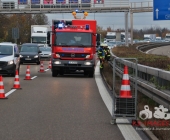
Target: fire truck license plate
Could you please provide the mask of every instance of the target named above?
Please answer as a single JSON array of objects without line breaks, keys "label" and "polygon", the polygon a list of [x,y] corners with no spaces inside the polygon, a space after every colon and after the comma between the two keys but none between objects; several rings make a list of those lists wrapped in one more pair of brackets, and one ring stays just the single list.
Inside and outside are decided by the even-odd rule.
[{"label": "fire truck license plate", "polygon": [[67,63],[72,64],[77,64],[77,61],[70,61]]}]

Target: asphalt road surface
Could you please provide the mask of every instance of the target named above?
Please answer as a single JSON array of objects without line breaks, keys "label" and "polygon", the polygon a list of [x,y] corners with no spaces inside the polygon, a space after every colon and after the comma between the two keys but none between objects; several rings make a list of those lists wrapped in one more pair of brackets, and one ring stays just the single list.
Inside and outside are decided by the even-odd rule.
[{"label": "asphalt road surface", "polygon": [[164,55],[170,57],[170,46],[165,46],[163,47],[159,47],[151,50],[147,53],[151,54]]},{"label": "asphalt road surface", "polygon": [[[21,65],[19,77],[20,81],[21,90],[18,89],[10,94],[9,93],[8,99],[0,99],[0,140],[114,140],[112,139],[122,140],[124,139],[116,124],[115,126],[110,124],[111,117],[100,95],[94,78],[90,78],[86,77],[82,74],[74,75],[67,75],[56,77],[55,78],[51,76],[51,72],[52,71],[48,70],[44,73],[37,72],[40,70],[40,65],[32,64],[30,66],[30,71],[31,77],[38,76],[31,80],[24,80],[27,68],[27,64],[25,65]],[[14,84],[14,77],[3,76],[3,82],[6,95],[10,91]],[[44,61],[44,69],[48,68],[49,61]]]}]

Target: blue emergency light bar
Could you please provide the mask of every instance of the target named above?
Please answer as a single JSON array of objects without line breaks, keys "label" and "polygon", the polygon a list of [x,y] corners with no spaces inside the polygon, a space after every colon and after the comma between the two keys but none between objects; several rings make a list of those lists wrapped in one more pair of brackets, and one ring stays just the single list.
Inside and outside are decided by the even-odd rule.
[{"label": "blue emergency light bar", "polygon": [[90,29],[90,25],[85,25],[85,29],[88,30]]},{"label": "blue emergency light bar", "polygon": [[90,25],[86,24],[88,25],[83,26],[69,25],[65,25],[65,24],[61,22],[57,24],[56,28],[61,29],[66,28],[79,29],[83,29],[84,27],[85,30],[89,30],[90,29]]},{"label": "blue emergency light bar", "polygon": [[59,23],[58,26],[59,29],[62,29],[64,27],[63,23]]}]

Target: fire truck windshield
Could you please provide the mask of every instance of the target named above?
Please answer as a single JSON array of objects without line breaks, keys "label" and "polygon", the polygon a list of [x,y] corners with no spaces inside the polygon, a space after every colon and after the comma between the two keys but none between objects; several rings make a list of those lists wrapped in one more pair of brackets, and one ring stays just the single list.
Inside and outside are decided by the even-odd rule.
[{"label": "fire truck windshield", "polygon": [[56,45],[59,46],[71,46],[86,47],[91,47],[92,45],[92,34],[90,33],[74,32],[57,32],[56,35]]}]

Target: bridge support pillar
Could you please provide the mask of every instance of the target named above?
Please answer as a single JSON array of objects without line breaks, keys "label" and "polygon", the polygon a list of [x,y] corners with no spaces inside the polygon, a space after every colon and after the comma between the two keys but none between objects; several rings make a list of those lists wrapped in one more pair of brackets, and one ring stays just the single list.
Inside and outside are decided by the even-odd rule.
[{"label": "bridge support pillar", "polygon": [[133,12],[130,12],[130,18],[131,30],[131,45],[133,45]]},{"label": "bridge support pillar", "polygon": [[129,47],[128,38],[128,12],[125,12],[125,44],[128,48]]}]

